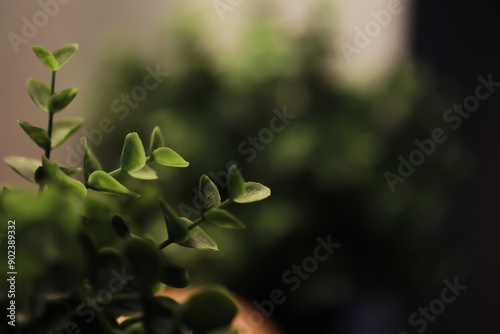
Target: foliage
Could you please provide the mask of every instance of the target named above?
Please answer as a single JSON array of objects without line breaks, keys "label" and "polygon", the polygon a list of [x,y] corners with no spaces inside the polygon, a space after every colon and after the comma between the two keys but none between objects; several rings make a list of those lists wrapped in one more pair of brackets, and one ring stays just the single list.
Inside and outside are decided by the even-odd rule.
[{"label": "foliage", "polygon": [[[474,160],[454,131],[448,131],[449,139],[392,193],[383,176],[387,170],[396,172],[399,154],[407,157],[416,147],[413,141],[427,138],[434,128],[443,126],[443,113],[456,102],[436,93],[433,75],[425,65],[408,60],[393,65],[392,71],[367,87],[347,87],[331,68],[333,63],[350,68],[336,46],[340,43],[331,33],[336,11],[329,9],[288,28],[284,22],[275,22],[276,14],[264,17],[261,10],[245,15],[229,34],[226,23],[217,30],[211,22],[212,16],[181,5],[166,15],[165,28],[154,42],[150,57],[171,73],[168,81],[149,93],[147,98],[123,120],[109,112],[125,129],[132,126],[138,133],[146,135],[153,124],[162,126],[164,138],[174,147],[180,144],[193,166],[180,177],[174,170],[161,171],[164,177],[149,189],[153,193],[169,188],[190,206],[178,208],[194,216],[197,210],[189,183],[202,172],[208,174],[220,189],[225,187],[223,174],[227,163],[238,156],[241,168],[273,189],[274,200],[258,203],[259,211],[247,206],[238,207],[236,213],[250,217],[256,222],[242,237],[236,234],[227,239],[217,230],[207,230],[220,244],[232,249],[221,261],[207,252],[201,255],[179,254],[194,267],[211,267],[195,279],[202,281],[220,281],[247,296],[261,300],[268,298],[269,289],[281,287],[284,268],[307,255],[317,236],[332,234],[336,239],[352,245],[349,251],[321,266],[275,314],[287,332],[310,332],[311,318],[324,324],[324,314],[341,315],[339,310],[348,309],[359,299],[358,291],[371,291],[375,286],[390,289],[403,287],[417,296],[425,290],[431,276],[454,275],[464,269],[459,251],[442,253],[443,228],[451,226],[445,219],[454,195],[454,185],[471,171]],[[99,105],[141,84],[146,64],[139,55],[134,55],[135,44],[127,40],[112,45],[122,48],[121,58],[112,53],[98,71],[99,78],[104,77],[95,87]],[[284,108],[297,117],[269,142],[252,144],[248,136],[257,137],[262,129],[269,127],[274,108]],[[139,230],[156,233],[158,224],[149,224],[148,205],[134,207],[133,216]],[[119,160],[117,150],[122,144],[113,136],[100,149],[111,152],[103,160],[111,164]],[[423,244],[436,250],[426,249],[427,256],[421,257]]]},{"label": "foliage", "polygon": [[[165,144],[159,126],[153,129],[147,154],[140,136],[136,133],[127,133],[122,147],[118,169],[107,173],[88,144],[86,138],[82,138],[84,156],[82,168],[67,168],[50,159],[51,152],[71,137],[84,124],[81,118],[54,118],[55,114],[65,110],[77,95],[79,89],[71,88],[55,92],[55,74],[72,59],[78,49],[77,44],[67,44],[52,52],[38,46],[33,47],[36,56],[52,73],[51,86],[31,78],[27,86],[31,98],[40,109],[48,113],[49,122],[46,130],[23,121],[18,123],[26,133],[44,152],[40,160],[14,156],[6,157],[5,161],[16,173],[39,186],[38,196],[22,190],[3,188],[0,200],[1,220],[16,219],[15,237],[18,254],[16,264],[18,273],[16,306],[19,320],[18,327],[25,333],[58,333],[80,329],[85,333],[205,333],[229,325],[238,310],[227,290],[216,286],[204,287],[182,305],[169,298],[154,295],[162,284],[183,289],[189,285],[188,271],[173,263],[161,250],[171,244],[204,250],[218,250],[217,243],[199,226],[204,222],[223,228],[244,228],[244,224],[225,208],[232,203],[247,203],[259,201],[270,195],[270,189],[259,183],[245,182],[238,168],[231,166],[229,183],[230,197],[223,201],[216,186],[208,176],[202,175],[199,184],[200,197],[204,204],[203,212],[199,218],[193,221],[179,215],[163,198],[159,198],[159,207],[164,217],[166,226],[164,241],[157,246],[151,239],[132,233],[126,220],[126,212],[115,212],[109,217],[114,208],[102,194],[112,194],[139,201],[140,191],[132,190],[118,180],[118,176],[150,180],[159,178],[152,166],[186,167],[190,164]],[[99,239],[107,229],[112,229],[120,240],[116,245]],[[118,316],[129,316],[127,320],[118,325]],[[73,178],[75,174],[83,174],[83,181]],[[1,299],[2,306],[8,301]]]}]

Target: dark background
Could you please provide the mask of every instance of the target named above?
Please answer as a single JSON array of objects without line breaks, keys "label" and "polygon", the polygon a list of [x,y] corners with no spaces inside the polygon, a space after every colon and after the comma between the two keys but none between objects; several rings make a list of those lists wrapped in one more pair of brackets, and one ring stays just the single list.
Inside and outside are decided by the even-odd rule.
[{"label": "dark background", "polygon": [[[453,212],[448,219],[448,227],[441,240],[465,246],[471,258],[471,268],[468,280],[469,289],[464,296],[465,302],[457,306],[456,327],[457,333],[498,333],[500,329],[498,319],[500,291],[498,281],[500,274],[500,249],[498,241],[499,231],[498,192],[499,178],[498,174],[499,164],[498,106],[500,101],[500,95],[495,93],[458,131],[460,136],[475,152],[478,160],[477,169],[472,179],[455,194]],[[500,29],[500,24],[496,14],[500,8],[499,3],[483,1],[441,1],[437,2],[419,1],[416,7],[416,20],[414,30],[415,39],[414,50],[415,55],[432,65],[439,78],[439,90],[444,91],[451,85],[458,86],[465,96],[473,92],[479,75],[493,74],[493,78],[500,81],[499,48],[496,34]]]}]

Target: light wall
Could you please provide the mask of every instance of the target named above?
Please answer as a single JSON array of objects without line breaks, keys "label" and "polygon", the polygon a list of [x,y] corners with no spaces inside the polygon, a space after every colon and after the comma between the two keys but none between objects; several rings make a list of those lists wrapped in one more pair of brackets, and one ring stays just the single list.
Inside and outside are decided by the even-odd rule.
[{"label": "light wall", "polygon": [[[85,100],[89,98],[98,63],[108,40],[117,36],[121,39],[135,43],[146,55],[154,49],[154,43],[169,11],[177,1],[153,0],[142,2],[130,0],[98,1],[56,0],[26,1],[4,0],[0,2],[0,157],[15,154],[39,159],[41,152],[23,133],[16,121],[21,119],[40,127],[46,128],[47,116],[33,105],[25,89],[27,77],[33,77],[49,82],[51,73],[36,61],[31,50],[31,45],[40,45],[52,50],[62,44],[76,42],[81,46],[78,55],[71,63],[71,67],[58,72],[56,89],[76,86],[80,88],[79,94],[69,109],[67,115],[84,115]],[[336,10],[328,9],[325,15],[331,15],[332,49],[331,69],[346,86],[370,87],[401,59],[406,58],[410,7],[401,2],[401,12],[391,17],[385,27],[380,26],[379,34],[372,33],[369,46],[358,47],[355,42],[356,28],[364,29],[374,18],[370,11],[386,10],[393,0],[360,0],[342,1],[338,0],[331,3]],[[185,2],[186,10],[203,11],[208,16],[207,27],[212,33],[211,41],[215,47],[224,47],[237,37],[238,28],[242,25],[249,13],[261,13],[264,2],[267,8],[272,8],[272,15],[278,24],[282,24],[299,34],[305,29],[308,16],[323,5],[321,0],[300,1],[296,0],[277,0],[271,3],[264,1],[234,0],[195,1]],[[0,183],[26,183],[3,163],[0,163]],[[341,41],[357,48],[359,52],[352,55],[350,61],[342,54]],[[23,30],[27,20],[33,24],[35,19],[39,21],[35,31]],[[60,148],[54,154],[54,158],[63,161],[64,150]],[[12,38],[24,38],[22,43],[16,44]],[[109,112],[109,106],[104,106],[102,113]]]}]

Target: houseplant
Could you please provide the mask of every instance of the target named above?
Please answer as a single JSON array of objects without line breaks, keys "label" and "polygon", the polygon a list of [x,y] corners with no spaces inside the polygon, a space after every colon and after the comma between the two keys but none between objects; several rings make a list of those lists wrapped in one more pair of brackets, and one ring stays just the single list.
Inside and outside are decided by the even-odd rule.
[{"label": "houseplant", "polygon": [[[205,174],[199,180],[199,197],[203,205],[201,216],[193,221],[179,216],[165,200],[160,197],[158,210],[165,218],[166,231],[164,241],[157,245],[151,239],[131,233],[125,210],[114,212],[110,219],[109,212],[116,208],[117,197],[109,198],[107,194],[132,198],[140,198],[140,190],[132,191],[117,180],[119,175],[148,181],[158,179],[153,164],[171,167],[186,167],[190,164],[171,148],[166,147],[159,126],[153,129],[147,154],[138,133],[130,133],[125,137],[119,168],[107,173],[83,137],[82,146],[84,153],[82,168],[67,168],[50,159],[52,150],[60,146],[82,126],[83,118],[56,118],[76,97],[79,89],[71,88],[55,92],[56,73],[71,60],[78,50],[77,44],[67,44],[52,52],[35,45],[33,50],[38,58],[52,73],[51,87],[35,79],[28,79],[28,91],[34,103],[48,114],[48,127],[44,129],[19,120],[19,124],[26,133],[44,152],[40,160],[14,156],[5,157],[5,161],[17,174],[38,185],[38,195],[25,190],[4,187],[0,195],[0,218],[9,224],[2,224],[2,231],[7,239],[6,246],[12,256],[3,260],[2,267],[10,270],[1,274],[3,281],[10,280],[10,291],[1,297],[1,305],[7,309],[10,329],[25,333],[205,333],[229,326],[237,311],[237,307],[227,290],[219,286],[202,287],[182,305],[165,296],[155,296],[155,292],[164,285],[180,288],[188,286],[189,282],[187,270],[172,263],[162,250],[172,244],[205,250],[217,250],[217,244],[199,226],[204,223],[223,228],[235,229],[244,228],[243,223],[224,208],[230,204],[260,201],[270,195],[270,189],[256,182],[245,182],[238,168],[232,165],[228,171],[228,198],[222,202],[217,186]],[[112,228],[121,241],[107,245],[98,241],[100,232]],[[127,320],[117,323],[118,316],[128,316]],[[83,173],[82,181],[72,177]]]}]

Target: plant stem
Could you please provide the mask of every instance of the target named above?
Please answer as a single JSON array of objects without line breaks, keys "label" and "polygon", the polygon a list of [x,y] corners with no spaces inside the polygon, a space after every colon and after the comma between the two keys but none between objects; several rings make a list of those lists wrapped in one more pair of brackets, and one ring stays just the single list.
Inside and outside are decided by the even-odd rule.
[{"label": "plant stem", "polygon": [[[46,158],[50,160],[50,158],[52,147],[51,139],[52,139],[53,126],[53,122],[54,114],[53,112],[49,110],[49,116],[47,133],[49,140],[49,145],[45,150],[45,154]],[[50,96],[54,95],[55,89],[55,85],[56,71],[52,71],[51,83]],[[43,192],[44,188],[44,184],[42,182],[39,186],[38,195],[39,195]]]},{"label": "plant stem", "polygon": [[188,231],[192,230],[193,229],[199,225],[203,222],[205,221],[203,216],[201,217],[196,220],[190,225],[187,227]]},{"label": "plant stem", "polygon": [[121,174],[122,171],[121,168],[119,168],[109,173],[108,174],[113,177],[115,177]]},{"label": "plant stem", "polygon": [[[52,134],[53,126],[53,120],[54,114],[53,112],[49,110],[49,117],[48,128],[47,133],[49,138],[49,142],[51,142]],[[51,96],[54,94],[55,90],[55,83],[56,71],[53,71],[52,74],[51,86],[51,90],[50,94]],[[50,143],[48,147],[46,148],[45,155],[48,159],[50,159],[51,149],[51,143]]]},{"label": "plant stem", "polygon": [[221,209],[234,202],[233,201],[233,200],[229,198],[228,198],[217,207],[219,209]]},{"label": "plant stem", "polygon": [[[196,220],[190,225],[187,227],[188,231],[189,231],[200,225],[201,223],[205,222],[203,214],[202,217],[201,217]],[[167,239],[159,245],[158,247],[161,251],[163,249],[172,243],[169,239]],[[220,204],[220,205],[216,208],[221,209],[225,207],[233,202],[234,201],[230,199],[226,199],[225,201]]]},{"label": "plant stem", "polygon": [[158,246],[159,250],[162,250],[163,249],[172,243],[169,239],[167,239],[164,241]]}]

